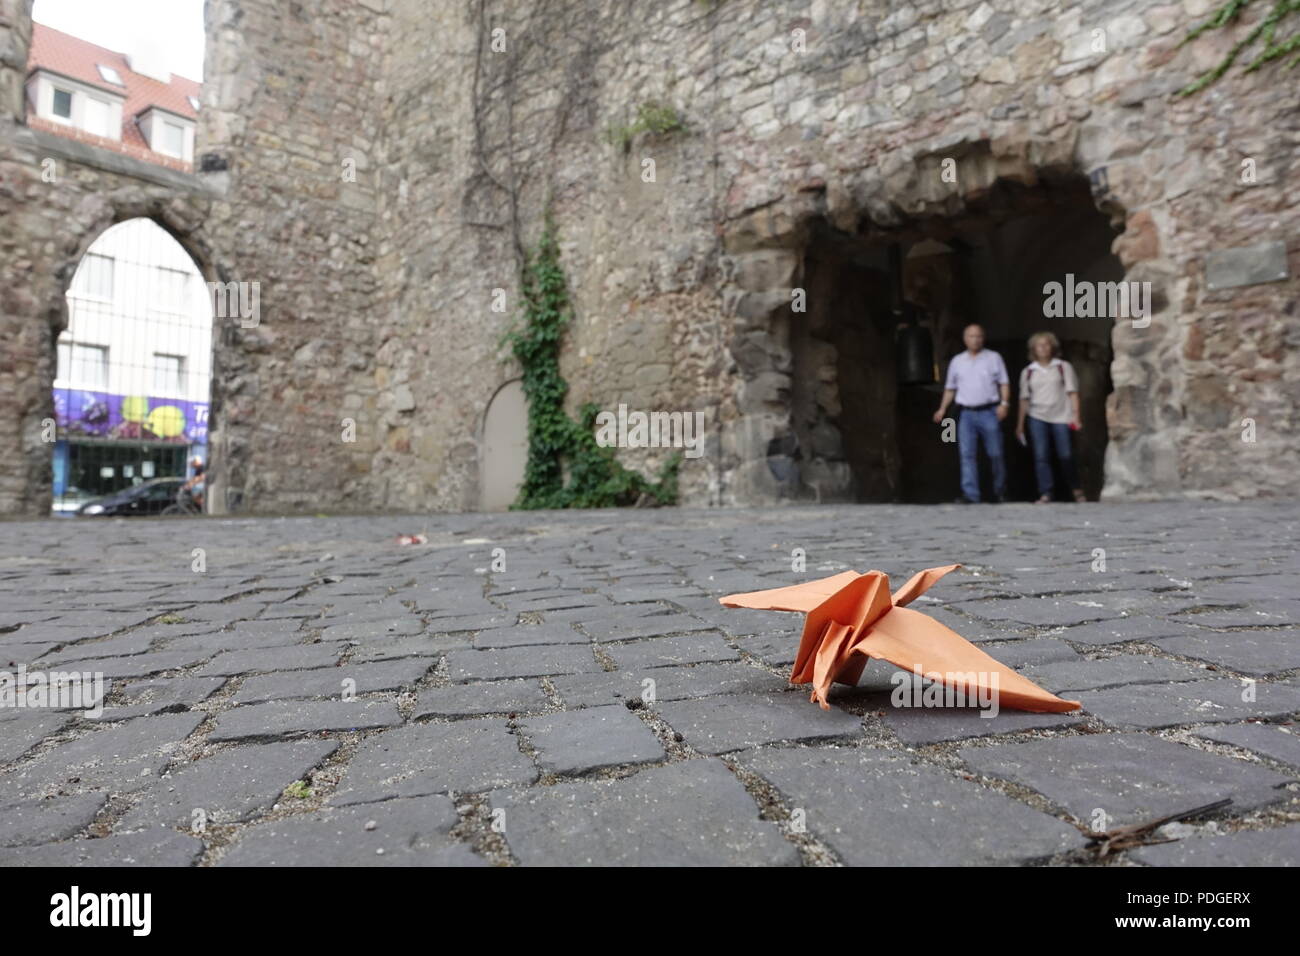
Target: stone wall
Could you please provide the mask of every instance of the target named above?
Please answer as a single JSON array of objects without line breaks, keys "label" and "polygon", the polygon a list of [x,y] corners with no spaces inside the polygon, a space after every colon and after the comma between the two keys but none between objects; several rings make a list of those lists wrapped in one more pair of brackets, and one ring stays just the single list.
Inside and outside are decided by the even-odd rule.
[{"label": "stone wall", "polygon": [[[514,372],[495,345],[509,318],[489,311],[491,288],[514,289],[515,245],[535,239],[547,200],[555,209],[577,310],[564,355],[572,403],[706,411],[713,440],[705,458],[683,465],[685,501],[714,504],[776,500],[791,494],[789,472],[776,460],[797,430],[790,305],[814,232],[825,227],[865,241],[889,238],[976,210],[998,181],[1032,187],[1066,176],[1091,176],[1098,206],[1123,233],[1113,247],[1131,281],[1151,281],[1158,310],[1143,330],[1121,321],[1114,326],[1106,489],[1107,496],[1288,494],[1298,455],[1288,410],[1300,396],[1296,336],[1297,199],[1282,186],[1295,171],[1295,101],[1266,70],[1243,77],[1235,72],[1199,96],[1178,100],[1172,93],[1219,58],[1250,24],[1178,47],[1185,29],[1209,11],[1207,3],[839,3],[607,5],[482,3],[429,20],[425,3],[395,1],[388,158],[407,185],[402,202],[386,189],[396,265],[380,270],[404,312],[422,315],[455,347],[430,357],[411,424],[428,444],[429,494],[410,504],[460,508],[474,503],[474,436],[489,397]],[[1206,287],[1209,254],[1270,240],[1286,243],[1290,279],[1215,292]],[[625,152],[605,139],[645,101],[668,103],[682,114],[688,130],[665,137],[637,136]],[[624,451],[623,458],[648,470],[662,455]],[[941,163],[956,158],[958,183],[942,182]],[[1241,183],[1241,162],[1256,162],[1257,184]],[[1243,418],[1256,421],[1256,443],[1241,441]],[[503,30],[505,52],[488,47],[492,29]],[[644,160],[655,161],[656,182],[643,182]],[[801,29],[806,52],[791,49]]]},{"label": "stone wall", "polygon": [[[0,364],[0,430],[25,453],[0,465],[0,510],[40,512],[49,494],[36,427],[47,409],[54,317],[76,258],[103,225],[133,209],[167,220],[210,276],[262,284],[259,327],[218,322],[214,465],[235,503],[255,511],[475,508],[482,423],[491,396],[518,372],[499,340],[516,316],[519,259],[553,208],[576,310],[562,356],[572,404],[705,412],[710,437],[704,457],[682,465],[685,504],[768,502],[837,485],[853,452],[821,429],[822,463],[780,460],[799,436],[832,419],[790,350],[823,303],[792,312],[792,288],[818,288],[804,271],[818,235],[876,247],[985,210],[1003,183],[1034,189],[1071,177],[1090,176],[1097,205],[1123,231],[1113,246],[1130,280],[1153,283],[1158,310],[1147,328],[1114,325],[1105,495],[1257,496],[1291,493],[1300,455],[1291,411],[1300,401],[1295,272],[1300,266],[1300,199],[1293,188],[1300,114],[1276,64],[1181,100],[1173,92],[1220,57],[1253,21],[1179,47],[1184,31],[1210,10],[1210,2],[924,0],[902,6],[881,0],[608,4],[579,0],[432,2],[425,0],[209,0],[208,70],[196,177],[182,190],[80,164],[57,191],[45,185],[17,105],[26,30],[21,0],[0,0],[0,213],[9,227],[0,239],[0,333],[19,346]],[[1221,252],[1271,241],[1285,244],[1288,278],[1211,290],[1206,274]],[[647,101],[673,106],[685,130],[612,143]],[[625,450],[620,458],[647,471],[667,452]],[[1243,418],[1255,420],[1256,442],[1241,441]],[[956,160],[957,182],[941,177],[944,159]],[[1245,159],[1254,161],[1256,183],[1240,181]],[[879,482],[897,465],[877,461]]]}]

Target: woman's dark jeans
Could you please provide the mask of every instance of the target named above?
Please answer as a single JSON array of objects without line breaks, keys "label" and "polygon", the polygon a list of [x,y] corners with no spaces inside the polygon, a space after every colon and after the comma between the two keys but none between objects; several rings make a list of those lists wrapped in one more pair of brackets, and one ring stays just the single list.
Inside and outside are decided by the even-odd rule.
[{"label": "woman's dark jeans", "polygon": [[1052,444],[1055,445],[1056,457],[1060,461],[1070,491],[1080,488],[1076,464],[1072,453],[1071,430],[1068,424],[1049,423],[1029,416],[1027,421],[1033,453],[1039,496],[1051,496],[1053,491]]}]

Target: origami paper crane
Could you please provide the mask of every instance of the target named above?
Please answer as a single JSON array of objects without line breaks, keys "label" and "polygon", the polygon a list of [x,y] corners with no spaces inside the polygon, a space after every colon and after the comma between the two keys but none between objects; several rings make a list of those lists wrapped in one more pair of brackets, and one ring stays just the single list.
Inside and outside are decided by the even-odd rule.
[{"label": "origami paper crane", "polygon": [[807,618],[790,682],[813,685],[811,699],[828,709],[827,695],[833,682],[856,685],[869,658],[876,658],[942,683],[973,701],[982,692],[996,696],[1000,707],[1035,712],[1062,712],[1080,709],[1081,703],[1058,698],[989,656],[945,625],[906,606],[960,564],[921,570],[890,596],[888,575],[875,570],[862,574],[851,571],[793,586],[721,597],[723,606],[806,612]]}]

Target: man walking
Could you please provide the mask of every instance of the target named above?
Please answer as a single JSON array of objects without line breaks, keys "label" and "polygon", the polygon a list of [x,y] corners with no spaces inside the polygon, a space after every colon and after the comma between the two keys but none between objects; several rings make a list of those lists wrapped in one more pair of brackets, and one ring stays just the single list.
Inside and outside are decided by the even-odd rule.
[{"label": "man walking", "polygon": [[1005,469],[1000,424],[1008,415],[1010,395],[1009,379],[1004,361],[998,353],[984,349],[984,331],[979,324],[965,327],[962,338],[967,349],[950,360],[941,404],[933,418],[936,424],[941,423],[954,399],[961,410],[958,428],[962,496],[956,500],[960,503],[975,503],[980,501],[978,473],[978,447],[982,444],[992,466],[994,501],[1003,502],[1005,491]]}]

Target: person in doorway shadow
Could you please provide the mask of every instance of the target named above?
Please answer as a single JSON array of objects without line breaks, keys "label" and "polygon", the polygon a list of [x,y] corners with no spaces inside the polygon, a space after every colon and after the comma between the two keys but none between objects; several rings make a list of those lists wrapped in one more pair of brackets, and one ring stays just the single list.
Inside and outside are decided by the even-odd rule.
[{"label": "person in doorway shadow", "polygon": [[1006,366],[1000,354],[984,349],[985,333],[979,324],[970,324],[964,330],[962,339],[967,349],[950,360],[941,404],[933,417],[935,424],[941,423],[954,399],[961,412],[958,422],[958,440],[962,495],[956,499],[959,504],[980,502],[978,467],[978,450],[981,444],[991,463],[993,483],[993,501],[1004,501],[1006,480],[1001,425],[1008,415],[1010,401],[1010,386]]},{"label": "person in doorway shadow", "polygon": [[1059,339],[1051,332],[1037,332],[1028,339],[1029,363],[1020,375],[1018,418],[1016,432],[1017,439],[1024,444],[1027,423],[1033,453],[1039,497],[1035,503],[1050,503],[1053,499],[1053,449],[1075,501],[1086,502],[1072,450],[1072,432],[1081,428],[1080,400],[1076,373],[1071,364],[1061,359]]}]

